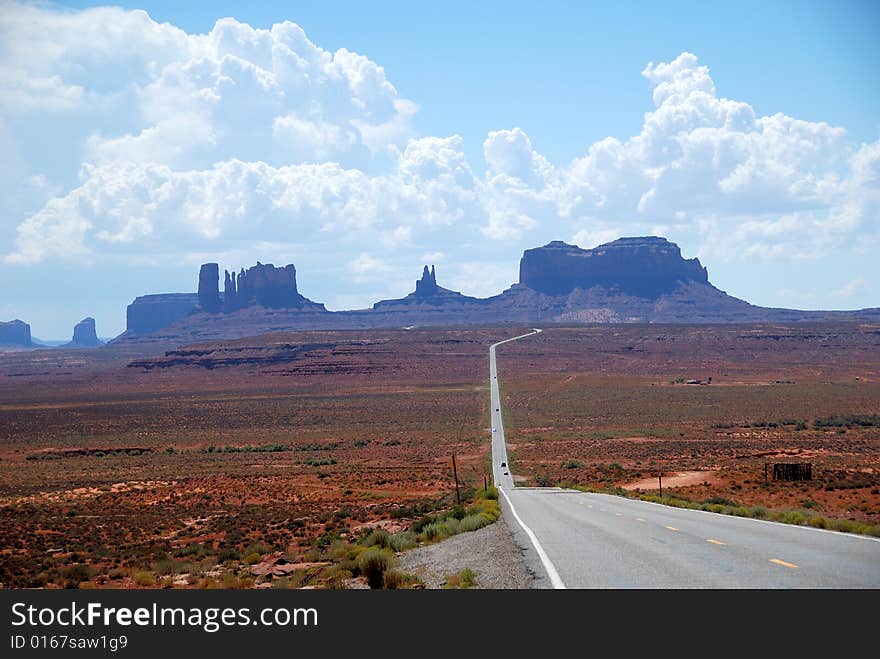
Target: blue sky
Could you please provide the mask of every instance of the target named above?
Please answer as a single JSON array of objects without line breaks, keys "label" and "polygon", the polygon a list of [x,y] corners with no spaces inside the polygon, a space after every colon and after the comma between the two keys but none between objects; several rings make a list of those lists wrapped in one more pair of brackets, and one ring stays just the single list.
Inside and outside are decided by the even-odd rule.
[{"label": "blue sky", "polygon": [[[334,308],[350,308],[409,292],[424,260],[437,260],[439,283],[476,295],[493,295],[514,281],[521,250],[559,238],[588,247],[621,235],[662,233],[702,260],[716,286],[757,304],[805,308],[855,308],[880,305],[878,250],[880,139],[880,6],[872,2],[799,2],[757,3],[433,3],[414,8],[413,3],[122,3],[123,9],[95,9],[99,3],[0,4],[0,136],[0,144],[11,156],[0,171],[0,277],[20,285],[0,299],[0,321],[20,316],[42,338],[64,338],[81,317],[94,315],[102,336],[124,329],[124,306],[140,293],[193,290],[199,261],[212,259],[235,269],[256,262],[297,263],[301,292]],[[276,27],[285,20],[299,24],[305,35]],[[219,17],[238,21],[214,28]]]}]

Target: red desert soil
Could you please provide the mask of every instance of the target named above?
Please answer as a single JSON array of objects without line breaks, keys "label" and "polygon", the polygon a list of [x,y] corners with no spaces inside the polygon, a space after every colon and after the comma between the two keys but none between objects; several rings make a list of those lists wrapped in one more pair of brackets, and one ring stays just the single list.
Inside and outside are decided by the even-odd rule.
[{"label": "red desert soil", "polygon": [[[705,482],[710,483],[714,482],[715,476],[715,471],[685,471],[681,472],[674,472],[662,475],[662,483],[664,487],[670,488],[701,484]],[[659,490],[661,481],[655,476],[625,484],[621,486],[624,489],[632,491],[637,490]]]},{"label": "red desert soil", "polygon": [[[539,335],[502,346],[497,353],[512,470],[531,484],[570,483],[605,489],[617,487],[657,488],[656,472],[664,472],[663,490],[700,502],[722,499],[741,505],[758,505],[780,510],[803,509],[815,514],[880,525],[880,326],[875,323],[716,326],[609,325],[574,328],[547,328]],[[814,480],[799,483],[764,480],[765,463],[811,462]],[[712,477],[675,482],[664,474],[709,471]]]},{"label": "red desert soil", "polygon": [[[39,351],[0,355],[0,583],[8,587],[250,586],[252,581],[238,575],[280,553],[288,565],[323,562],[335,542],[373,524],[397,529],[449,502],[453,486],[450,459],[454,451],[465,486],[481,485],[488,466],[487,349],[492,342],[522,333],[521,327],[448,330],[293,332],[176,348],[151,356],[141,347]],[[735,326],[602,325],[551,329],[499,349],[499,367],[512,468],[523,484],[577,483],[605,489],[651,479],[658,473],[711,472],[713,476],[687,484],[664,479],[664,488],[699,502],[714,498],[781,509],[804,508],[824,515],[878,524],[880,503],[880,328],[875,324],[775,325]],[[764,481],[765,463],[812,461],[814,480],[802,483]],[[277,582],[301,586],[314,583],[317,567]]]},{"label": "red desert soil", "polygon": [[173,349],[154,357],[111,347],[93,351],[40,351],[0,356],[0,581],[3,585],[60,587],[74,582],[103,587],[131,587],[138,571],[178,579],[181,570],[200,575],[196,585],[216,580],[216,556],[285,553],[291,563],[309,563],[309,553],[366,525],[404,525],[447,501],[454,487],[450,462],[453,451],[464,487],[482,484],[488,450],[486,356],[490,342],[515,335],[516,330],[497,328],[460,330],[356,331],[286,333]]}]

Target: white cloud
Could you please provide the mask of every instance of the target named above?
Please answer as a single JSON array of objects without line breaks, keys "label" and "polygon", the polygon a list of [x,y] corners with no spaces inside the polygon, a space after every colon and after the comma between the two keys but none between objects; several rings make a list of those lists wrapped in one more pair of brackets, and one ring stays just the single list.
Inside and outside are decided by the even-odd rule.
[{"label": "white cloud", "polygon": [[383,260],[373,257],[366,253],[361,253],[350,265],[351,270],[357,274],[372,274],[372,273],[388,271],[389,267]]},{"label": "white cloud", "polygon": [[569,242],[585,249],[590,249],[602,244],[610,242],[621,236],[619,232],[616,228],[598,228],[590,230],[583,229],[574,234]]},{"label": "white cloud", "polygon": [[[206,34],[192,35],[140,12],[108,7],[76,11],[10,3],[0,13],[0,138],[11,164],[0,165],[0,182],[10,193],[0,207],[6,217],[0,254],[7,264],[31,264],[53,259],[84,262],[112,258],[162,259],[168,255],[247,253],[257,245],[332,244],[342,270],[363,278],[400,266],[399,251],[440,252],[453,269],[502,253],[512,261],[517,250],[560,237],[588,247],[624,235],[662,232],[699,246],[700,254],[735,258],[813,258],[844,245],[880,241],[880,141],[852,148],[842,128],[778,114],[760,117],[748,103],[721,97],[708,67],[686,52],[669,62],[651,63],[641,72],[652,89],[641,131],[628,139],[605,138],[569,163],[550,163],[520,127],[489,132],[483,144],[486,171],[475,174],[459,135],[414,137],[412,121],[417,105],[401,97],[378,63],[344,48],[332,53],[311,42],[300,27],[288,21],[263,30],[226,18]],[[54,122],[70,122],[69,143],[61,152],[76,154],[75,166],[31,147],[28,138]],[[470,276],[496,285],[510,269],[484,275],[472,264],[458,281],[471,287]],[[38,189],[25,183],[45,169]]]},{"label": "white cloud", "polygon": [[863,290],[868,288],[868,281],[862,276],[858,276],[845,284],[836,292],[836,295],[841,297],[850,298],[856,295]]}]

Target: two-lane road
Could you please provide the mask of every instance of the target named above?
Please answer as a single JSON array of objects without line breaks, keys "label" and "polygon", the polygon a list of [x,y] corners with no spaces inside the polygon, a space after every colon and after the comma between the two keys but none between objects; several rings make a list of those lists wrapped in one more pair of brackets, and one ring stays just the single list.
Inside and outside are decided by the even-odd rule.
[{"label": "two-lane road", "polygon": [[508,463],[502,415],[495,347],[541,332],[535,331],[491,345],[489,353],[493,470],[496,485],[500,488],[505,519],[539,574],[547,575],[540,582],[554,588],[880,588],[880,539],[665,506],[610,495],[585,493],[555,488],[515,488],[509,469],[500,465]]}]

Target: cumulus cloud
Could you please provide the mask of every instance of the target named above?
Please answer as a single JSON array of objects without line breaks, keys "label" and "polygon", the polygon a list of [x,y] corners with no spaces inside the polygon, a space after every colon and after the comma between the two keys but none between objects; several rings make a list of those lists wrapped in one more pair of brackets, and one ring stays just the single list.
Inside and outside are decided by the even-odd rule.
[{"label": "cumulus cloud", "polygon": [[837,291],[838,296],[846,298],[850,298],[854,296],[862,290],[868,287],[868,281],[862,276],[858,276],[848,282]]},{"label": "cumulus cloud", "polygon": [[75,12],[9,2],[0,16],[0,102],[7,112],[20,116],[28,112],[85,113],[113,105],[128,114],[123,122],[107,121],[94,125],[85,154],[90,162],[121,161],[156,162],[184,168],[207,167],[222,159],[262,160],[277,165],[303,161],[349,160],[364,165],[372,152],[401,147],[412,134],[409,124],[415,105],[400,97],[379,64],[343,48],[331,54],[312,43],[300,27],[288,21],[259,30],[230,18],[219,20],[207,35],[191,35],[170,24],[154,22],[145,12],[105,7]]},{"label": "cumulus cloud", "polygon": [[[75,11],[11,3],[0,14],[0,138],[21,163],[0,170],[3,188],[24,195],[29,181],[40,180],[40,191],[23,200],[0,201],[6,220],[2,257],[8,265],[35,264],[51,259],[94,261],[110,255],[229,254],[247,245],[333,244],[348,275],[363,278],[398,263],[397,252],[460,254],[460,282],[479,276],[484,283],[511,274],[502,268],[478,276],[482,253],[494,250],[512,260],[516,250],[560,237],[588,247],[624,234],[663,233],[698,246],[702,255],[771,258],[812,258],[854,239],[877,240],[880,208],[880,141],[853,148],[842,128],[783,115],[759,116],[747,102],[722,97],[708,67],[690,53],[644,67],[647,111],[640,132],[624,140],[609,137],[585,147],[583,155],[567,163],[551,163],[519,126],[490,132],[483,143],[484,171],[474,170],[459,136],[415,136],[411,121],[419,106],[400,95],[377,62],[343,48],[332,53],[311,42],[300,27],[287,21],[264,30],[223,18],[207,34],[193,35],[141,12],[109,7]],[[69,128],[62,156],[42,153],[27,140],[59,121]]]}]

